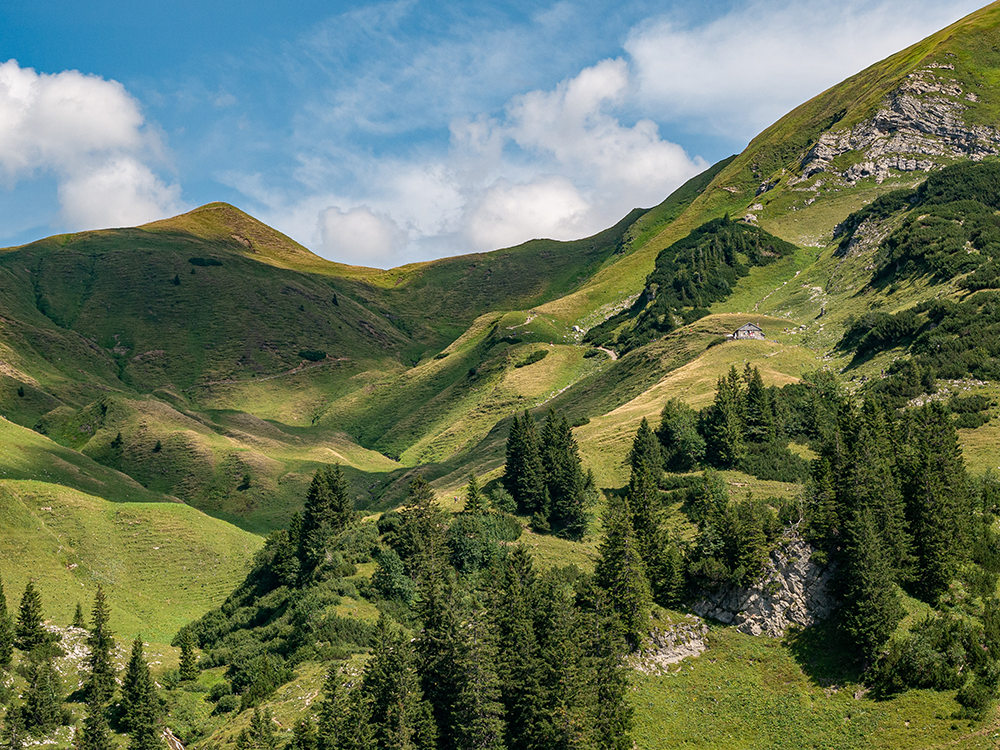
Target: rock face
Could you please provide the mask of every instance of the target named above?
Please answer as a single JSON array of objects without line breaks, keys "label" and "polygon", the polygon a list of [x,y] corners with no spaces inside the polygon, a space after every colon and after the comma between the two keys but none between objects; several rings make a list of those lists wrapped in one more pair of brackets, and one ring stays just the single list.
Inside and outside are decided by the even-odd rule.
[{"label": "rock face", "polygon": [[969,158],[976,160],[1000,153],[1000,132],[991,127],[966,126],[963,115],[970,102],[978,101],[974,93],[966,94],[955,80],[946,75],[951,65],[933,65],[909,74],[904,83],[887,97],[879,111],[871,118],[848,130],[832,131],[822,134],[802,162],[802,178],[807,179],[821,172],[834,171],[831,161],[848,152],[860,152],[862,158],[838,175],[850,184],[872,175],[880,183],[895,172],[931,171],[941,159]]},{"label": "rock face", "polygon": [[655,628],[651,633],[649,641],[640,652],[630,657],[630,663],[633,669],[649,674],[660,674],[668,671],[669,666],[680,662],[689,657],[697,657],[707,649],[706,639],[708,632],[708,626],[703,620],[692,615],[687,615],[679,622],[672,623],[668,626]]},{"label": "rock face", "polygon": [[829,592],[829,584],[833,574],[832,566],[820,566],[810,559],[812,548],[795,534],[789,534],[771,554],[765,573],[760,583],[748,588],[729,585],[709,593],[691,608],[699,615],[734,625],[742,632],[752,635],[767,635],[771,637],[782,637],[790,625],[808,626],[830,615],[836,603]]}]

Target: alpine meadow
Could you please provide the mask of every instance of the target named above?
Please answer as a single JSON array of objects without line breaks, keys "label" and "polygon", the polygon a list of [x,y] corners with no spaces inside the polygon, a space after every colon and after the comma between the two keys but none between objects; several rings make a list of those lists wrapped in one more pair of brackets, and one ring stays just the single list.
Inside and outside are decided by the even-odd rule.
[{"label": "alpine meadow", "polygon": [[997,748],[1000,743],[1000,12],[998,1],[819,94],[649,209],[636,209],[599,234],[573,241],[546,240],[383,270],[330,262],[232,205],[218,202],[141,226],[57,235],[0,251],[0,739],[5,750],[42,745],[60,750],[548,750]]}]

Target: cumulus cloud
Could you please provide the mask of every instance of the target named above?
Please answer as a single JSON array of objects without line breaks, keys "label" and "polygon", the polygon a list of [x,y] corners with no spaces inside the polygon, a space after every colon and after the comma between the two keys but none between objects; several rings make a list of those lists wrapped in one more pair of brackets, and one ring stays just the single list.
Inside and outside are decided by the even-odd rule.
[{"label": "cumulus cloud", "polygon": [[797,105],[873,63],[900,50],[978,7],[978,0],[963,0],[953,3],[933,3],[922,0],[902,4],[898,0],[829,2],[820,0],[786,0],[782,2],[756,2],[735,7],[731,12],[700,24],[690,24],[669,16],[651,19],[633,29],[624,46],[635,68],[638,101],[645,111],[662,119],[687,120],[695,128],[708,128],[717,135],[748,140]]},{"label": "cumulus cloud", "polygon": [[365,205],[345,211],[333,205],[320,212],[318,232],[323,255],[345,262],[374,266],[378,266],[395,257],[406,245],[407,235],[387,214],[373,211]]},{"label": "cumulus cloud", "polygon": [[9,188],[40,173],[53,173],[58,181],[63,220],[73,229],[138,224],[181,210],[178,185],[166,185],[148,165],[163,159],[160,141],[147,127],[137,101],[118,83],[72,71],[42,75],[11,60],[0,65],[0,179]]}]

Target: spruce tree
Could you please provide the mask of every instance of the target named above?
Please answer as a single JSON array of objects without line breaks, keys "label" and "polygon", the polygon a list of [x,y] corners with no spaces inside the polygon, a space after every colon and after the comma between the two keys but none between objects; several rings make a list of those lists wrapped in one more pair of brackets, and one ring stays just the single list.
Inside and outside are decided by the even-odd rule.
[{"label": "spruce tree", "polygon": [[336,665],[329,669],[323,689],[323,698],[318,710],[317,744],[318,750],[376,750],[375,735],[370,697],[357,681],[351,684],[340,674]]},{"label": "spruce tree", "polygon": [[302,719],[295,724],[293,730],[293,737],[286,746],[286,750],[318,750],[318,743],[315,725],[311,717],[307,715],[304,719]]},{"label": "spruce tree", "polygon": [[443,750],[450,750],[458,746],[455,721],[456,703],[461,687],[462,676],[460,672],[459,659],[462,640],[461,625],[454,586],[445,582],[438,582],[426,588],[417,608],[422,627],[414,646],[417,658],[416,667],[419,674],[423,696],[430,705],[438,730],[438,745]]},{"label": "spruce tree", "polygon": [[661,413],[657,436],[662,447],[663,468],[673,472],[687,472],[693,470],[704,460],[706,448],[705,440],[698,430],[698,416],[696,412],[677,398],[672,398],[665,404]]},{"label": "spruce tree", "polygon": [[703,431],[706,443],[706,460],[712,465],[718,468],[731,468],[737,466],[745,455],[746,448],[743,435],[744,425],[744,396],[739,375],[733,365],[727,377],[722,377],[718,380],[715,401],[705,415]]},{"label": "spruce tree", "polygon": [[550,509],[549,520],[551,526],[559,535],[578,540],[585,534],[587,522],[584,506],[584,490],[586,482],[578,452],[578,448],[570,426],[564,415],[550,410],[540,438],[543,468]]},{"label": "spruce tree", "polygon": [[470,474],[468,483],[466,486],[466,497],[463,512],[467,514],[481,514],[486,512],[486,498],[482,492],[478,482],[474,474]]},{"label": "spruce tree", "polygon": [[21,709],[12,700],[6,707],[2,729],[0,733],[0,750],[21,750],[28,738],[26,733]]},{"label": "spruce tree", "polygon": [[61,709],[62,699],[60,678],[53,665],[51,659],[45,659],[40,663],[32,665],[28,677],[28,686],[23,713],[25,728],[33,734],[38,735],[46,734],[59,726],[61,717]]},{"label": "spruce tree", "polygon": [[195,651],[197,645],[195,639],[194,634],[191,628],[187,628],[181,633],[180,644],[179,678],[183,681],[196,680],[200,674],[197,657]]},{"label": "spruce tree", "polygon": [[533,620],[537,607],[536,591],[537,579],[530,553],[523,545],[517,545],[503,564],[493,596],[491,609],[498,641],[497,670],[501,680],[501,694],[507,725],[507,740],[511,750],[529,750],[542,747],[541,737],[544,715],[540,653]]},{"label": "spruce tree", "polygon": [[628,694],[629,686],[629,670],[625,662],[625,644],[622,640],[615,613],[603,591],[595,588],[591,593],[594,605],[588,630],[589,634],[588,652],[593,663],[594,703],[594,743],[599,750],[633,750],[633,741],[631,735],[634,713]]},{"label": "spruce tree", "polygon": [[236,746],[238,750],[277,750],[278,743],[274,733],[273,720],[270,709],[255,708],[248,728],[243,729],[237,737]]},{"label": "spruce tree", "polygon": [[748,362],[744,375],[744,381],[746,385],[744,417],[744,436],[746,444],[763,445],[771,442],[775,437],[775,421],[774,410],[768,392],[756,367],[751,367]]},{"label": "spruce tree", "polygon": [[542,461],[539,441],[534,420],[526,409],[522,418],[515,416],[507,442],[505,471],[503,479],[504,488],[515,498],[520,513],[527,515],[538,514],[547,519],[549,512],[549,500]]},{"label": "spruce tree", "polygon": [[600,547],[600,555],[594,573],[596,583],[608,594],[612,606],[621,620],[624,635],[631,648],[636,648],[649,630],[651,595],[644,562],[642,558],[632,525],[627,500],[611,500],[609,505],[605,521],[606,535]]},{"label": "spruce tree", "polygon": [[641,422],[633,441],[628,458],[628,462],[633,474],[635,473],[640,464],[644,464],[657,480],[663,468],[662,451],[659,440],[653,432],[649,425],[648,420],[644,417]]},{"label": "spruce tree", "polygon": [[12,658],[14,643],[14,626],[12,618],[8,609],[2,583],[0,579],[0,669],[8,669],[12,662]]},{"label": "spruce tree", "polygon": [[364,674],[363,687],[371,702],[371,714],[376,743],[380,749],[391,750],[432,749],[436,744],[436,729],[430,707],[423,699],[412,646],[402,634],[392,632],[387,618],[383,614],[378,621],[375,643]]},{"label": "spruce tree", "polygon": [[303,575],[310,574],[325,557],[330,540],[352,524],[355,516],[346,478],[340,465],[320,467],[316,472],[307,492],[299,537],[300,558]]},{"label": "spruce tree", "polygon": [[87,639],[87,644],[90,650],[87,662],[90,673],[87,683],[87,691],[98,690],[106,702],[112,699],[116,686],[115,678],[117,671],[112,655],[115,645],[113,634],[109,626],[110,614],[102,586],[98,585],[92,615],[93,624]]},{"label": "spruce tree", "polygon": [[419,588],[440,579],[444,574],[448,556],[445,513],[440,508],[429,485],[419,476],[410,483],[408,496],[400,511],[402,521],[395,540],[394,547],[402,560],[410,577]]},{"label": "spruce tree", "polygon": [[81,603],[77,601],[75,610],[71,626],[78,629],[86,630],[86,623],[85,621]]},{"label": "spruce tree", "polygon": [[155,684],[144,656],[142,639],[137,637],[133,643],[129,662],[126,668],[121,691],[120,709],[121,723],[130,736],[129,746],[130,750],[155,750],[162,747],[160,727],[162,712]]},{"label": "spruce tree", "polygon": [[32,582],[28,581],[21,599],[15,634],[14,645],[23,652],[29,653],[48,642],[48,634],[43,625],[41,598],[39,593],[34,587]]},{"label": "spruce tree", "polygon": [[685,597],[685,564],[683,556],[676,544],[665,540],[658,545],[658,553],[654,563],[650,565],[652,569],[650,577],[655,601],[665,608],[677,608],[683,604]]},{"label": "spruce tree", "polygon": [[486,622],[486,611],[480,606],[474,605],[463,630],[464,640],[457,661],[457,672],[460,676],[460,689],[454,700],[453,722],[451,734],[454,738],[454,746],[459,750],[505,750],[504,708],[501,699],[500,681],[497,673],[495,644]]},{"label": "spruce tree", "polygon": [[75,750],[113,750],[116,746],[111,737],[111,733],[105,713],[106,703],[106,697],[99,688],[90,691],[87,701],[87,715],[81,728],[76,735],[74,744]]},{"label": "spruce tree", "polygon": [[843,620],[845,630],[859,650],[861,656],[870,664],[898,625],[904,613],[894,582],[893,572],[870,509],[854,511],[846,527],[846,547],[844,557],[844,597]]},{"label": "spruce tree", "polygon": [[660,492],[657,480],[657,475],[644,457],[633,468],[626,494],[627,502],[632,514],[631,521],[643,559],[651,560],[656,553],[656,543],[659,533]]}]

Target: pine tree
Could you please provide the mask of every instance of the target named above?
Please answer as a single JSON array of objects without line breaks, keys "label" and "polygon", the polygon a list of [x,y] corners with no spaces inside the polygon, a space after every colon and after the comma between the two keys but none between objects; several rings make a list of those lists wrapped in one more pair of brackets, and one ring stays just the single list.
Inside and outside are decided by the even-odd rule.
[{"label": "pine tree", "polygon": [[650,589],[644,564],[632,526],[627,501],[610,501],[605,522],[607,531],[600,547],[600,556],[595,569],[595,581],[608,595],[612,606],[620,617],[624,634],[631,648],[636,648],[648,631],[651,599]]},{"label": "pine tree", "polygon": [[106,702],[112,699],[116,686],[115,676],[117,671],[112,656],[115,645],[113,634],[109,627],[110,614],[102,586],[98,585],[92,615],[93,624],[86,642],[90,650],[87,662],[90,673],[87,683],[87,691],[98,690]]},{"label": "pine tree", "polygon": [[520,512],[526,515],[539,514],[547,519],[549,512],[549,501],[539,443],[534,420],[526,409],[522,418],[515,416],[507,442],[505,471],[503,479],[504,486],[516,501]]},{"label": "pine tree", "polygon": [[200,673],[197,657],[195,651],[197,645],[195,639],[194,634],[191,628],[187,628],[181,633],[180,644],[180,648],[181,652],[179,666],[179,676],[182,681],[196,680]]},{"label": "pine tree", "polygon": [[307,493],[299,538],[300,550],[299,556],[303,574],[311,573],[325,557],[330,540],[352,524],[355,516],[346,478],[340,466],[322,466],[316,472]]},{"label": "pine tree", "polygon": [[584,508],[584,494],[585,480],[576,442],[569,424],[564,415],[550,411],[540,438],[543,468],[550,509],[549,517],[550,525],[559,535],[574,539],[580,539],[586,531],[587,520]]},{"label": "pine tree", "polygon": [[35,589],[32,581],[27,582],[20,604],[17,625],[16,625],[14,645],[23,652],[30,652],[48,642],[48,635],[43,625],[41,599],[39,592]]},{"label": "pine tree", "polygon": [[121,722],[130,737],[129,746],[130,750],[155,750],[162,747],[160,736],[160,723],[162,712],[155,684],[144,656],[142,638],[136,638],[133,643],[129,662],[126,668],[122,686],[120,706]]},{"label": "pine tree", "polygon": [[853,513],[846,527],[846,548],[844,558],[844,600],[843,619],[844,627],[866,661],[871,662],[896,628],[904,613],[893,579],[893,572],[870,510],[864,509]]},{"label": "pine tree", "polygon": [[7,605],[2,583],[0,579],[0,669],[8,669],[12,663],[12,659],[14,643],[14,625],[9,611]]}]

